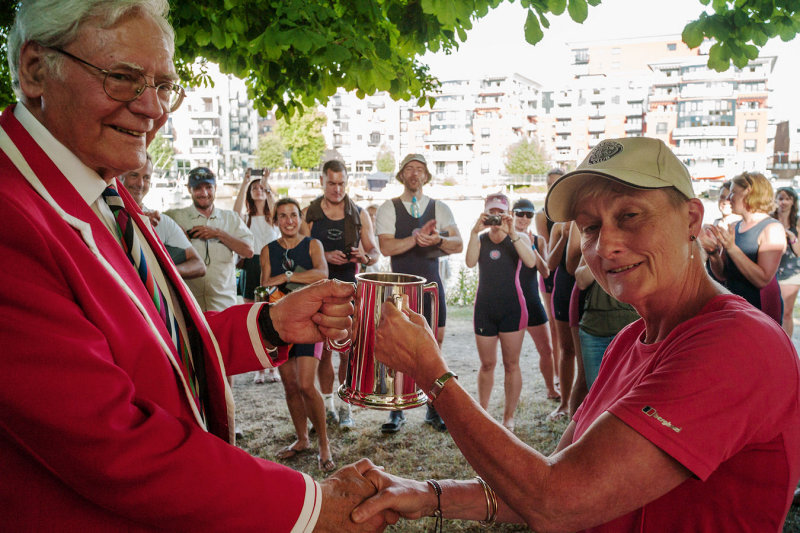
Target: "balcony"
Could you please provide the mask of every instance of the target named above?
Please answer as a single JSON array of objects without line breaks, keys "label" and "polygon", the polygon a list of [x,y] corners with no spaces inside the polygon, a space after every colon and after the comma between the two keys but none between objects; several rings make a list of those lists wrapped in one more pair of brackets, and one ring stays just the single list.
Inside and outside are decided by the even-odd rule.
[{"label": "balcony", "polygon": [[738,134],[738,130],[736,126],[698,126],[696,127],[682,127],[673,129],[672,134],[674,138],[736,138]]},{"label": "balcony", "polygon": [[220,128],[214,127],[216,128],[197,128],[189,129],[190,136],[195,137],[220,137]]},{"label": "balcony", "polygon": [[601,120],[588,120],[588,131],[591,133],[601,133],[605,132],[606,127],[604,118]]},{"label": "balcony", "polygon": [[680,90],[680,98],[719,98],[734,97],[734,91],[733,84],[731,83],[723,86],[715,86],[709,87],[695,85],[697,84],[683,86]]}]

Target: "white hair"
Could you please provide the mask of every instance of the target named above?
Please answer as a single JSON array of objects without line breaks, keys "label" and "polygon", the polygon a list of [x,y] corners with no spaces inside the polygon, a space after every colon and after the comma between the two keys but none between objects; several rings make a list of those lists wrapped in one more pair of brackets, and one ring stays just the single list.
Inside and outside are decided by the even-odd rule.
[{"label": "white hair", "polygon": [[[99,28],[110,28],[124,16],[132,12],[138,12],[150,16],[158,25],[170,41],[174,41],[174,32],[166,17],[169,11],[169,0],[23,0],[18,10],[14,24],[9,32],[7,40],[7,55],[13,86],[18,97],[22,98],[18,74],[21,49],[26,42],[33,41],[47,47],[63,47],[76,39],[83,24],[91,18]],[[48,65],[54,75],[60,75],[61,56],[54,53],[47,57]]]}]

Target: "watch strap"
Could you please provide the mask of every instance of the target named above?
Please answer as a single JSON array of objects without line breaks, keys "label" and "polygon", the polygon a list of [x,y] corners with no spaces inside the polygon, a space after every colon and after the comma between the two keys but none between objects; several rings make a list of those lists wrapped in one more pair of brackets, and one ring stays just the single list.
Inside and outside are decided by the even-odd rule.
[{"label": "watch strap", "polygon": [[432,384],[431,388],[428,393],[428,403],[431,404],[434,402],[443,389],[446,383],[452,378],[458,379],[458,376],[453,371],[448,371],[441,376]]}]

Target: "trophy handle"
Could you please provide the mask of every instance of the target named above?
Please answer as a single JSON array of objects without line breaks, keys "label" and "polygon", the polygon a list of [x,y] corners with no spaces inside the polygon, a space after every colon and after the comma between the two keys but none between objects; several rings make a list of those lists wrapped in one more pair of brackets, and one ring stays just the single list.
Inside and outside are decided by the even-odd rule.
[{"label": "trophy handle", "polygon": [[434,338],[438,339],[438,326],[439,304],[439,299],[438,284],[435,282],[429,282],[423,286],[423,299],[425,293],[430,293],[432,301],[432,309],[431,324],[434,334]]}]

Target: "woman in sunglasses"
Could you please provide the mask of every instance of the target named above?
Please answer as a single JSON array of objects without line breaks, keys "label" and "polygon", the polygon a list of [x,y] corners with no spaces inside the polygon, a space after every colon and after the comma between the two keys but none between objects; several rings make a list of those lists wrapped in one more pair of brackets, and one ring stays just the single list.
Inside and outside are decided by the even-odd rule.
[{"label": "woman in sunglasses", "polygon": [[[281,361],[289,358],[279,369],[291,418],[296,432],[296,441],[277,452],[278,459],[289,459],[311,450],[307,419],[311,422],[318,436],[319,450],[318,460],[320,469],[325,473],[335,469],[327,434],[323,399],[314,382],[322,351],[322,343],[311,344],[296,344],[278,348]],[[261,286],[273,287],[285,294],[303,285],[310,284],[328,278],[328,269],[321,241],[298,234],[301,223],[300,207],[297,201],[291,198],[282,198],[276,202],[273,219],[281,234],[280,238],[268,244],[261,252]]]},{"label": "woman in sunglasses", "polygon": [[555,387],[555,365],[553,357],[552,340],[546,312],[539,295],[538,274],[544,279],[548,277],[550,272],[541,253],[546,253],[547,242],[543,237],[533,234],[530,230],[535,211],[534,205],[528,199],[520,199],[515,202],[512,208],[515,229],[518,233],[526,235],[530,239],[536,259],[536,265],[533,269],[523,265],[519,274],[520,283],[525,299],[528,312],[527,330],[533,341],[539,356],[539,368],[544,379],[547,390],[547,398],[553,400],[559,400],[560,396]]},{"label": "woman in sunglasses", "polygon": [[709,257],[709,264],[714,277],[723,282],[731,292],[744,298],[754,306],[763,311],[780,324],[783,316],[783,304],[776,274],[787,243],[785,231],[782,224],[768,215],[774,208],[774,199],[772,187],[767,179],[760,173],[744,172],[733,179],[730,200],[733,213],[742,216],[742,220],[726,228],[708,226],[701,236],[701,242]]}]

